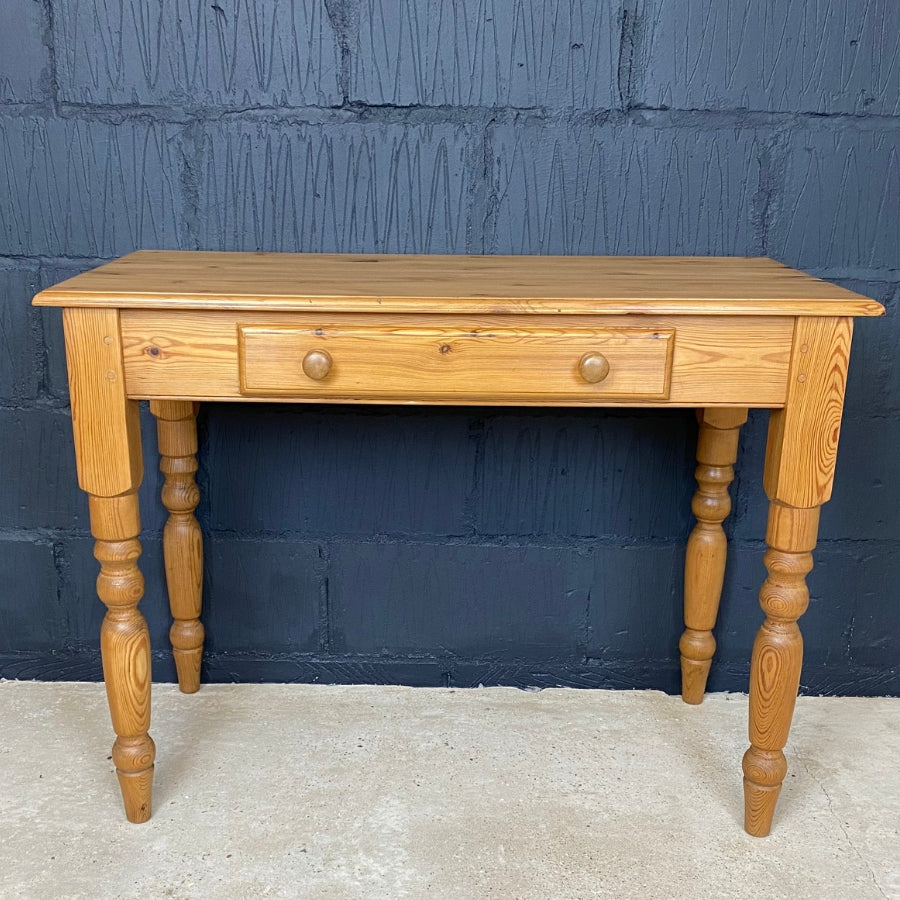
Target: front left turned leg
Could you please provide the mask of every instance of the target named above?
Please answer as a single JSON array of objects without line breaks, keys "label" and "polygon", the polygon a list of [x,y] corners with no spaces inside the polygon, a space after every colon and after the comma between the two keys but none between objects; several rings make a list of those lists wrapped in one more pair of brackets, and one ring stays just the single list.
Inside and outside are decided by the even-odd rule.
[{"label": "front left turned leg", "polygon": [[149,633],[144,618],[137,607],[144,591],[144,580],[136,562],[141,553],[139,512],[136,491],[113,497],[89,496],[91,531],[96,540],[94,554],[102,567],[97,582],[97,594],[108,610],[101,626],[101,657],[111,719],[116,736],[112,753],[128,820],[135,823],[147,822],[151,814],[151,797],[156,745],[148,734],[150,723],[151,666]]},{"label": "front left turned leg", "polygon": [[204,629],[199,619],[202,603],[203,555],[202,533],[194,514],[199,501],[199,491],[195,481],[197,444],[196,411],[193,403],[188,401],[151,401],[150,407],[157,420],[160,468],[165,477],[161,500],[170,514],[164,529],[163,544],[167,585],[173,622],[170,634],[180,690],[185,693],[193,693],[199,689],[204,636]]}]

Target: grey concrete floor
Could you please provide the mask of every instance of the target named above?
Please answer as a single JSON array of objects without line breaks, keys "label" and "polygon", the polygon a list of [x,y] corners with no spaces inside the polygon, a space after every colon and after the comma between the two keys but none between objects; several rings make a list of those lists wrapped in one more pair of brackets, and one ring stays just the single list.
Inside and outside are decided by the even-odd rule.
[{"label": "grey concrete floor", "polygon": [[747,697],[713,694],[698,708],[656,692],[472,690],[268,685],[206,686],[191,697],[168,685],[154,686],[153,731],[158,747],[153,820],[139,827],[124,821],[109,753],[111,734],[102,685],[0,682],[0,895],[4,898],[415,898],[801,898],[857,900],[900,896],[900,700],[800,698],[788,750],[790,768],[771,837],[756,840],[743,833],[739,765],[745,746]]}]

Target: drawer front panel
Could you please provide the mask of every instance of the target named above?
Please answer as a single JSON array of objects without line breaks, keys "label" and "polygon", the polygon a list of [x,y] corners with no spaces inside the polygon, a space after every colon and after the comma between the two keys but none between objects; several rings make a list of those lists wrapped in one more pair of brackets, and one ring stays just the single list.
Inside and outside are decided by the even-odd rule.
[{"label": "drawer front panel", "polygon": [[501,400],[558,399],[585,397],[625,399],[665,399],[668,395],[675,334],[672,330],[616,329],[489,328],[484,330],[440,327],[367,327],[345,328],[244,325],[238,327],[240,393],[252,396],[273,395],[401,399],[412,394],[422,397]]}]

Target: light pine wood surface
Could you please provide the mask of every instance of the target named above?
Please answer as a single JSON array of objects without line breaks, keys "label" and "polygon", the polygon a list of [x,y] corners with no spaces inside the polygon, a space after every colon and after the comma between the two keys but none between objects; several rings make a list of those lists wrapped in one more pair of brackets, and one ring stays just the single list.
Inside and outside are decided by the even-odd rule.
[{"label": "light pine wood surface", "polygon": [[[728,317],[727,327],[711,329],[703,316],[613,316],[595,317],[553,314],[504,316],[359,314],[337,315],[230,312],[187,310],[125,310],[120,314],[128,395],[141,398],[182,397],[185,385],[191,385],[190,396],[197,399],[255,400],[266,391],[241,384],[240,337],[246,327],[290,334],[293,355],[273,341],[270,355],[279,355],[280,369],[266,361],[266,347],[257,351],[279,380],[267,399],[296,402],[399,402],[412,403],[502,405],[514,397],[517,405],[597,406],[654,406],[660,403],[636,388],[631,394],[611,394],[608,388],[621,378],[616,364],[605,382],[589,385],[578,374],[577,365],[584,351],[606,351],[587,336],[612,332],[666,335],[667,404],[678,406],[725,405],[774,407],[784,405],[794,323],[791,317]],[[311,349],[327,349],[335,363],[332,375],[318,382],[303,376],[302,360]],[[649,352],[628,349],[628,360],[639,362],[647,355],[658,367],[662,359],[658,343]],[[477,364],[467,365],[472,357],[502,374],[504,391]],[[631,387],[646,387],[625,369]],[[344,364],[350,360],[357,367],[354,374]],[[366,344],[376,349],[367,355]]]},{"label": "light pine wood surface", "polygon": [[882,315],[879,303],[765,258],[663,257],[366,255],[332,254],[230,253],[187,251],[139,251],[42,291],[35,300],[39,305],[132,308],[266,309],[292,311],[496,313],[535,312],[573,314],[834,315]]},{"label": "light pine wood surface", "polygon": [[186,694],[199,690],[204,629],[199,619],[201,613],[203,572],[203,545],[201,529],[194,515],[200,496],[194,475],[198,468],[196,456],[197,450],[196,409],[192,402],[155,400],[150,402],[151,411],[156,418],[161,471],[165,477],[161,498],[169,516],[164,529],[163,542],[166,577],[171,612],[174,620],[170,634],[180,689]]},{"label": "light pine wood surface", "polygon": [[702,700],[716,644],[712,631],[716,621],[724,579],[727,549],[727,542],[722,523],[731,511],[729,487],[733,479],[740,429],[747,419],[747,408],[708,408],[700,413],[696,477],[698,489],[693,498],[692,509],[697,522],[689,538],[686,553],[684,581],[684,619],[686,628],[680,642],[683,699],[689,704],[699,704]]},{"label": "light pine wood surface", "polygon": [[765,617],[753,647],[750,682],[749,748],[744,757],[745,829],[756,836],[768,834],[787,766],[784,754],[802,667],[802,639],[797,622],[809,603],[805,577],[812,567],[820,507],[831,496],[854,316],[881,315],[878,303],[766,259],[375,256],[140,251],[40,292],[34,304],[66,307],[63,312],[79,485],[87,492],[100,570],[96,590],[108,609],[100,635],[104,675],[116,740],[112,751],[129,821],[149,819],[155,748],[150,735],[150,652],[148,630],[138,607],[142,594],[137,492],[143,473],[137,399],[149,399],[157,421],[165,509],[164,556],[172,616],[171,639],[182,691],[198,690],[204,636],[201,615],[203,541],[194,512],[198,502],[196,404],[199,400],[596,406],[693,406],[701,409],[693,512],[698,520],[688,542],[685,569],[685,630],[680,643],[685,702],[701,702],[715,649],[714,628],[726,566],[725,531],[740,428],[751,406],[771,409],[764,482],[770,504],[761,605]]}]

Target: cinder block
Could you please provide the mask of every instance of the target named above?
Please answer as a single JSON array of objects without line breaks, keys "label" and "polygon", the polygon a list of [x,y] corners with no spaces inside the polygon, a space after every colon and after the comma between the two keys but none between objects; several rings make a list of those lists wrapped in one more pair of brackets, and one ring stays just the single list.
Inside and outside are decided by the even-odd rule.
[{"label": "cinder block", "polygon": [[[900,421],[894,416],[847,413],[842,422],[832,498],[822,507],[819,532],[820,541],[893,540],[900,538],[900,469],[892,463],[900,436]],[[737,469],[740,481],[733,531],[737,540],[764,540],[769,503],[762,488],[763,467],[767,434],[767,416],[760,410],[745,427]]]},{"label": "cinder block", "polygon": [[30,301],[37,288],[37,272],[35,268],[24,265],[15,265],[9,268],[0,266],[0,400],[32,400],[37,397],[41,375],[41,350],[38,344],[35,326],[37,315],[31,311]]},{"label": "cinder block", "polygon": [[900,467],[896,463],[896,449],[900,444],[900,418],[892,416],[847,415],[842,424],[832,499],[821,510],[820,538],[835,540],[873,540],[900,539]]},{"label": "cinder block", "polygon": [[709,130],[627,125],[593,127],[550,123],[501,126],[492,131],[496,224],[491,253],[751,255],[756,247],[753,224],[755,196],[759,188],[760,133],[751,129],[722,128]]},{"label": "cinder block", "polygon": [[0,174],[5,188],[0,194],[0,254],[112,257],[138,248],[181,247],[184,227],[184,208],[180,183],[181,155],[177,127],[134,120],[113,124],[72,119],[20,118],[6,118],[0,125]]},{"label": "cinder block", "polygon": [[630,659],[638,666],[653,662],[678,659],[678,643],[683,627],[683,606],[682,599],[684,555],[683,545],[598,547],[591,552],[592,576],[589,603],[589,638],[585,655],[595,660],[619,663]]},{"label": "cinder block", "polygon": [[0,592],[0,651],[49,650],[56,649],[67,636],[66,618],[57,596],[57,578],[52,545],[48,542],[41,542],[0,538],[0,569],[4,584]]},{"label": "cinder block", "polygon": [[3,461],[4,473],[0,483],[0,526],[31,528],[88,528],[87,503],[77,485],[70,415],[63,411],[44,409],[0,409],[0,457]]},{"label": "cinder block", "polygon": [[201,501],[213,528],[277,534],[285,532],[320,536],[338,534],[461,534],[467,531],[465,508],[474,465],[474,447],[469,438],[468,417],[454,409],[421,409],[409,414],[389,408],[339,409],[210,405],[204,453],[210,473],[208,497]]},{"label": "cinder block", "polygon": [[115,0],[101,5],[70,0],[54,2],[54,33],[61,99],[78,103],[121,104],[180,103],[193,106],[284,106],[340,104],[340,53],[325,3],[314,0],[289,0],[279,3],[232,0],[226,3],[195,3],[190,0],[161,0],[149,4],[140,0]]},{"label": "cinder block", "polygon": [[831,270],[842,268],[900,268],[900,217],[895,213],[900,206],[900,163],[898,159],[900,129],[893,127],[794,130],[787,140],[783,188],[776,197],[769,237],[769,254],[790,265],[811,269],[826,267]]},{"label": "cinder block", "polygon": [[692,479],[697,434],[692,411],[612,413],[600,409],[536,413],[531,415],[497,414],[486,419],[482,462],[474,506],[476,532],[489,535],[598,537],[615,535],[628,540],[672,537],[684,541],[692,524],[690,505],[695,485]]},{"label": "cinder block", "polygon": [[636,102],[646,106],[691,109],[742,109],[795,112],[897,115],[900,109],[900,8],[894,0],[846,0],[836,3],[823,3],[818,0],[766,0],[737,4],[709,0],[675,3],[665,0],[643,0],[636,5],[639,21],[635,66]]},{"label": "cinder block", "polygon": [[880,669],[886,683],[892,674],[896,678],[898,666],[897,636],[900,632],[900,605],[896,598],[896,586],[900,580],[900,545],[893,534],[893,540],[870,545],[851,545],[846,552],[841,554],[840,564],[831,571],[820,565],[821,582],[832,588],[832,583],[826,580],[832,573],[838,580],[832,594],[837,601],[852,602],[852,617],[841,635],[847,637],[847,644],[838,644],[831,652],[839,658],[848,655],[853,664]]},{"label": "cinder block", "polygon": [[39,0],[17,0],[3,5],[2,14],[3,22],[0,31],[0,103],[40,102],[48,98],[50,85],[50,51],[45,38],[45,23],[43,5]]},{"label": "cinder block", "polygon": [[359,26],[352,55],[351,99],[374,104],[448,106],[493,106],[576,108],[607,108],[619,105],[617,78],[619,55],[620,3],[585,4],[572,0],[469,0],[449,4],[434,0],[363,0],[359,5]]},{"label": "cinder block", "polygon": [[[78,486],[70,415],[67,410],[42,409],[0,409],[0,458],[4,463],[4,476],[0,483],[0,527],[90,530],[86,496]],[[166,515],[159,498],[162,477],[158,472],[154,423],[145,406],[142,416],[145,474],[140,492],[141,518],[145,533],[160,532]]]},{"label": "cinder block", "polygon": [[261,654],[293,653],[317,651],[319,643],[319,608],[323,598],[325,561],[321,557],[317,543],[297,541],[236,540],[213,534],[205,542],[205,609],[203,617],[207,631],[207,646],[212,653],[251,651]]},{"label": "cinder block", "polygon": [[466,250],[467,184],[465,165],[470,133],[458,126],[352,125],[281,125],[242,122],[208,128],[203,144],[200,208],[200,244],[211,249],[328,252],[382,252],[461,253]]},{"label": "cinder block", "polygon": [[586,607],[590,581],[590,564],[586,557],[569,550],[555,548],[430,544],[339,543],[330,550],[329,596],[333,642],[336,652],[371,653],[393,656],[436,654],[445,656],[544,659],[561,655],[569,659],[581,654],[586,631]]}]

